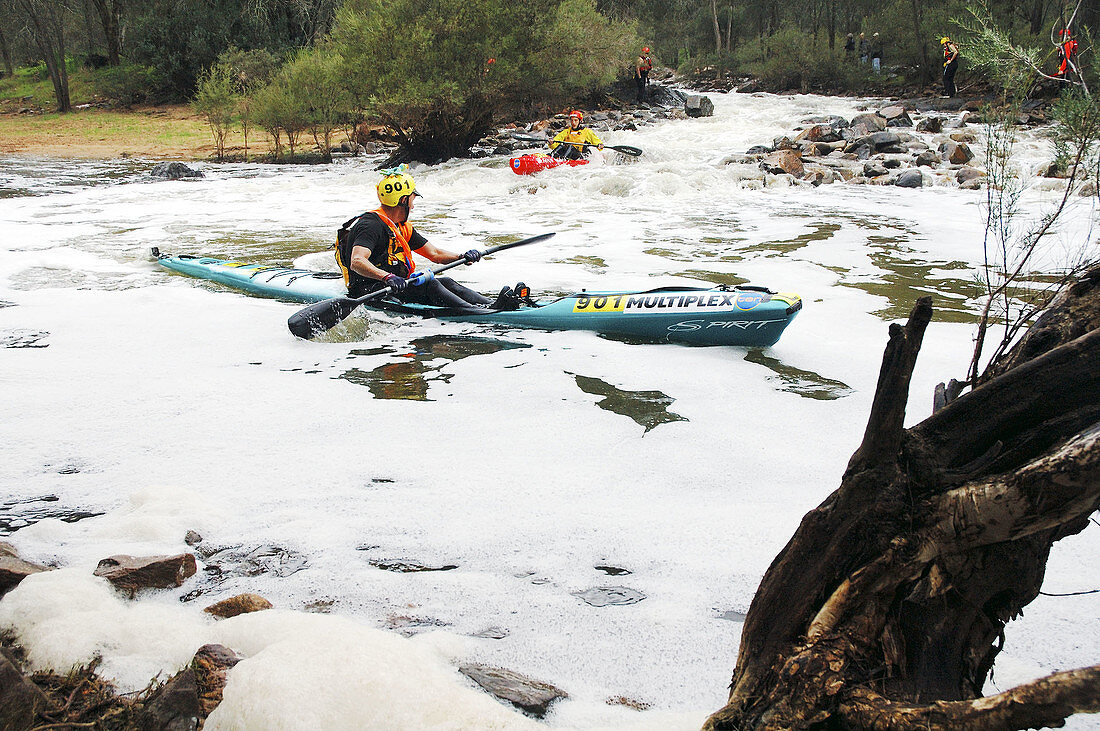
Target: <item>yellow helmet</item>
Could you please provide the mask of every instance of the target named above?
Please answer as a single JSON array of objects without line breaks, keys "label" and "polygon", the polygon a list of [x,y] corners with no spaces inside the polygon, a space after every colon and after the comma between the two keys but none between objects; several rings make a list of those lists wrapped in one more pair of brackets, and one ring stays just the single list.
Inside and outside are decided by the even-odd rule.
[{"label": "yellow helmet", "polygon": [[940,44],[942,45],[950,42],[950,38],[945,36],[940,39]]},{"label": "yellow helmet", "polygon": [[413,195],[417,195],[415,183],[411,175],[407,173],[407,165],[403,164],[396,168],[382,170],[383,177],[377,185],[377,193],[379,201],[386,207],[395,207],[401,205],[404,200]]}]

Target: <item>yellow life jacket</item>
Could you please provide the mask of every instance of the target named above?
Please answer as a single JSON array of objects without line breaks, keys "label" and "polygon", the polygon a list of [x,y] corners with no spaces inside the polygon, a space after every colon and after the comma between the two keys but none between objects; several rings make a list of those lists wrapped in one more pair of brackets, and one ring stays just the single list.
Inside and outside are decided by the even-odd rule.
[{"label": "yellow life jacket", "polygon": [[362,216],[374,213],[387,227],[391,233],[387,251],[387,264],[404,263],[407,269],[407,276],[411,276],[416,266],[409,243],[411,239],[413,228],[409,222],[397,224],[387,217],[381,207],[344,222],[338,231],[334,252],[337,263],[343,275],[345,286],[350,284],[351,241],[347,238],[351,229]]}]

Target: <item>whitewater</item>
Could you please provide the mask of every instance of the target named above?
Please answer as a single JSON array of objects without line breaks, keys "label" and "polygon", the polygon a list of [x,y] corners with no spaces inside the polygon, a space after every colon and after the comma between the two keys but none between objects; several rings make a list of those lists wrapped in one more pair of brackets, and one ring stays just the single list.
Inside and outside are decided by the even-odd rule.
[{"label": "whitewater", "polygon": [[[866,424],[889,324],[904,321],[918,296],[932,295],[935,309],[912,382],[906,425],[928,417],[936,383],[966,376],[980,292],[985,193],[962,190],[943,175],[923,189],[833,184],[815,188],[749,180],[727,158],[793,130],[806,117],[874,110],[877,100],[712,93],[715,115],[602,134],[606,143],[639,146],[645,155],[518,177],[503,156],[412,167],[419,192],[414,223],[432,242],[456,252],[555,231],[553,239],[501,253],[449,274],[486,294],[523,280],[537,297],[576,291],[748,282],[802,295],[805,308],[771,349],[705,348],[624,342],[585,332],[547,332],[409,319],[361,312],[316,342],[294,339],[285,322],[300,306],[238,293],[160,269],[149,249],[331,270],[336,227],[374,205],[379,157],[351,158],[316,167],[202,163],[203,180],[153,181],[150,160],[69,161],[21,157],[0,158],[0,484],[9,541],[29,560],[59,568],[30,577],[0,601],[0,629],[13,630],[34,668],[66,669],[101,657],[100,671],[128,691],[177,672],[203,643],[222,642],[246,659],[231,670],[224,700],[207,729],[496,728],[693,729],[724,704],[745,612],[762,575],[806,513],[835,489]],[[1009,629],[988,693],[1058,670],[1093,664],[1100,652],[1097,596],[1039,597]],[[133,602],[91,573],[107,555],[181,554],[188,530],[201,534],[199,572],[178,589],[144,592]],[[566,690],[540,723],[489,697],[456,671],[463,663],[492,663]],[[1059,595],[1100,587],[1100,526],[1092,525],[1053,549],[1042,590]],[[1027,215],[1039,215],[1060,193],[1032,173],[1051,155],[1040,133],[1025,132],[1018,153],[1032,186],[1023,199]],[[243,591],[267,597],[275,610],[215,622],[201,609]],[[1087,203],[1078,204],[1055,236],[1056,248],[1088,238],[1097,214]],[[397,563],[436,570],[394,571]]]}]

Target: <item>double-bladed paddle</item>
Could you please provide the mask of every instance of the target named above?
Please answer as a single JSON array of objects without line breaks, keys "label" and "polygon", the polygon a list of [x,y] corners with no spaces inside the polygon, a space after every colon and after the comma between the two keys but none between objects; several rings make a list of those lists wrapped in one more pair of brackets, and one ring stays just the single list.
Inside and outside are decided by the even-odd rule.
[{"label": "double-bladed paddle", "polygon": [[[390,293],[394,290],[388,286],[357,298],[343,297],[334,298],[315,303],[293,314],[288,320],[288,328],[297,337],[307,339],[324,332],[333,327],[350,315],[359,305]],[[554,231],[514,242],[493,246],[481,251],[482,257],[504,250],[544,240],[555,235]],[[409,285],[416,286],[429,280],[436,274],[467,263],[463,258],[442,266],[416,274],[408,280]]]},{"label": "double-bladed paddle", "polygon": [[[610,145],[604,144],[603,148],[614,150],[633,157],[639,156],[644,152],[639,148],[626,145]],[[531,142],[543,144],[548,144],[554,140],[518,135],[512,135],[513,139],[523,142]],[[578,145],[588,147],[598,147],[594,144],[585,142],[562,142],[559,144]]]}]

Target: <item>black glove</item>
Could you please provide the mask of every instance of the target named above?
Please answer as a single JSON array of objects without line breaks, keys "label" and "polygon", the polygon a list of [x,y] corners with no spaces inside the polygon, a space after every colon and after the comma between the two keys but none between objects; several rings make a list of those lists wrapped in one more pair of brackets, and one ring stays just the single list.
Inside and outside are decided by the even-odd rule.
[{"label": "black glove", "polygon": [[480,251],[476,249],[471,249],[463,254],[463,257],[468,265],[479,261],[482,255]]},{"label": "black glove", "polygon": [[405,290],[407,286],[407,280],[392,273],[386,275],[382,281],[395,293],[399,293]]}]

